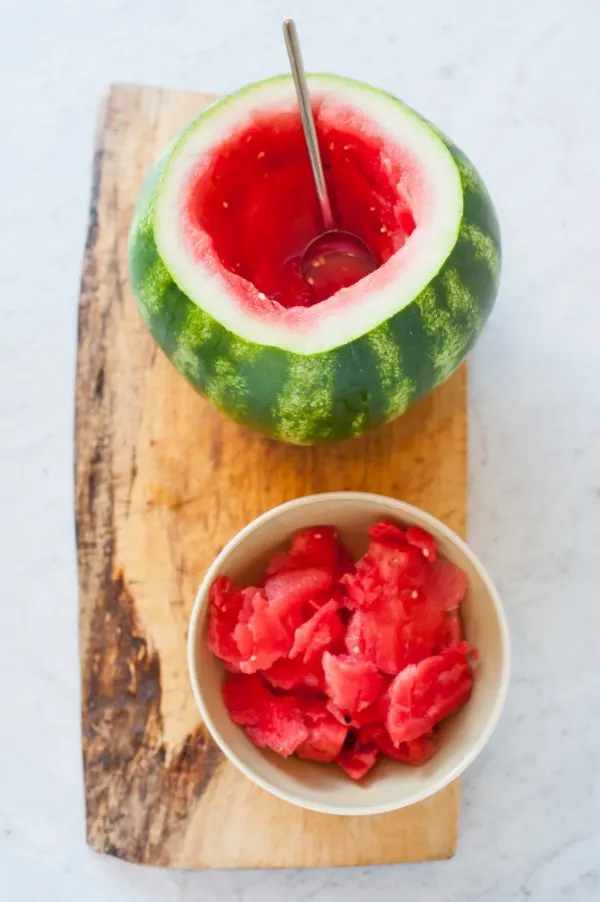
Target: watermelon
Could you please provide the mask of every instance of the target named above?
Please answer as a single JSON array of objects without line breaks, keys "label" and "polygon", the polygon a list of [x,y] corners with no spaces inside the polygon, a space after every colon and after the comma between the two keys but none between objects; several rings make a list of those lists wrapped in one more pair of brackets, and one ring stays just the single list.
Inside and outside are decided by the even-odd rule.
[{"label": "watermelon", "polygon": [[353,568],[352,559],[340,541],[336,529],[331,526],[317,526],[298,531],[293,537],[289,551],[276,554],[269,562],[267,570],[268,574],[272,574],[303,569],[318,568],[330,574],[332,581],[338,579]]},{"label": "watermelon", "polygon": [[378,672],[376,666],[369,661],[362,660],[346,655],[332,655],[329,651],[324,651],[322,661],[325,677],[326,691],[332,703],[341,711],[351,716],[367,708],[379,698],[384,684],[382,676]]},{"label": "watermelon", "polygon": [[309,84],[336,222],[364,240],[378,260],[378,268],[366,277],[323,298],[301,277],[300,260],[305,246],[322,228],[291,77],[279,77],[253,84],[210,106],[172,141],[147,177],[131,225],[129,255],[131,280],[139,311],[151,334],[175,366],[194,387],[232,418],[279,440],[301,444],[323,443],[358,435],[396,417],[450,376],[476,342],[495,302],[500,269],[500,234],[492,203],[480,176],[464,154],[430,123],[392,95],[353,80],[327,75],[312,75]]},{"label": "watermelon", "polygon": [[406,667],[396,676],[389,689],[389,705],[386,721],[386,726],[393,744],[398,747],[402,742],[409,742],[431,732],[434,726],[460,708],[468,699],[472,690],[473,678],[469,658],[473,650],[466,641]]},{"label": "watermelon", "polygon": [[467,589],[467,575],[439,554],[434,540],[425,530],[380,521],[369,530],[370,542],[366,553],[354,566],[332,527],[312,527],[296,533],[287,549],[276,553],[267,565],[267,574],[258,586],[238,587],[227,577],[217,576],[210,591],[208,646],[232,671],[224,682],[223,699],[231,717],[258,747],[320,763],[336,763],[351,779],[361,780],[382,756],[412,766],[424,764],[436,753],[435,732],[438,723],[459,709],[469,698],[473,682],[471,663],[477,653],[462,637],[459,607]]},{"label": "watermelon", "polygon": [[299,757],[309,760],[324,762],[331,762],[337,759],[341,752],[348,733],[348,727],[340,723],[327,709],[324,703],[304,703],[302,707],[304,722],[308,731],[307,739],[296,748],[296,753]]},{"label": "watermelon", "polygon": [[285,690],[292,690],[302,688],[313,691],[325,691],[325,679],[321,660],[317,657],[308,664],[301,659],[280,658],[268,668],[262,671],[262,675],[272,687]]},{"label": "watermelon", "polygon": [[306,663],[336,643],[344,631],[343,624],[338,613],[338,606],[335,600],[331,600],[315,611],[296,631],[290,654],[291,659],[302,655],[302,660]]},{"label": "watermelon", "polygon": [[220,575],[214,582],[210,591],[210,611],[208,641],[210,650],[228,665],[233,671],[239,669],[242,658],[239,648],[235,640],[234,635],[245,601],[243,591],[234,585],[231,580]]},{"label": "watermelon", "polygon": [[400,743],[397,748],[391,740],[388,732],[381,723],[374,723],[363,727],[358,731],[357,744],[361,747],[371,748],[375,746],[382,755],[407,764],[416,765],[424,764],[436,754],[436,747],[431,734],[426,734],[409,742]]},{"label": "watermelon", "polygon": [[342,769],[354,780],[361,780],[373,767],[377,760],[377,749],[363,749],[343,750],[336,761]]},{"label": "watermelon", "polygon": [[332,581],[332,574],[325,570],[312,567],[308,569],[280,572],[268,578],[265,584],[265,592],[272,608],[277,610],[282,616],[293,616],[296,610],[322,593],[327,591]]},{"label": "watermelon", "polygon": [[292,636],[290,631],[282,621],[280,614],[270,603],[264,591],[257,588],[249,588],[244,590],[249,603],[240,611],[240,618],[234,630],[233,635],[241,657],[240,670],[245,673],[254,673],[259,670],[267,668],[274,662],[288,653],[292,643]]},{"label": "watermelon", "polygon": [[253,743],[259,747],[270,748],[286,758],[309,737],[309,732],[304,722],[304,718],[293,697],[278,696],[268,689],[259,676],[231,674],[223,686],[223,695],[226,706],[233,721],[244,726]]}]

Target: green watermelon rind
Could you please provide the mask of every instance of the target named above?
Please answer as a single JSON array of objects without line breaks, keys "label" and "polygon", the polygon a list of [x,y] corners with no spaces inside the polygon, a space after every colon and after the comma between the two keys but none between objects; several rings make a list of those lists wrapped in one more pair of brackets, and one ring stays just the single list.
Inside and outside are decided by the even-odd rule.
[{"label": "green watermelon rind", "polygon": [[[137,204],[131,230],[129,252],[130,274],[137,305],[146,326],[173,364],[192,386],[234,420],[282,441],[308,445],[336,441],[359,435],[404,413],[406,409],[448,378],[456,370],[476,342],[492,310],[498,288],[501,264],[501,246],[498,222],[489,194],[475,167],[453,143],[436,131],[450,152],[459,173],[463,192],[463,211],[455,245],[435,276],[412,302],[367,333],[346,344],[327,351],[305,355],[285,349],[257,344],[231,332],[183,293],[168,270],[157,249],[154,224],[156,203],[163,174],[173,151],[197,119],[173,141],[148,175]],[[208,109],[208,115],[219,107],[219,101]],[[416,117],[433,126],[413,111]]]}]

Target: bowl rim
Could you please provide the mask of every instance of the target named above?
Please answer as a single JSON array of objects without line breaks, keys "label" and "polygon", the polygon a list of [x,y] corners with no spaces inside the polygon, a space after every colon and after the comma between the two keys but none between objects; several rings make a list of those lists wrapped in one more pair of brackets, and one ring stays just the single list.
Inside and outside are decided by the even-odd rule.
[{"label": "bowl rim", "polygon": [[[285,502],[266,511],[248,523],[229,540],[216,557],[202,580],[194,600],[188,628],[187,647],[187,664],[193,695],[204,725],[226,758],[251,781],[272,795],[303,809],[325,814],[348,816],[366,816],[391,812],[414,805],[436,794],[454,781],[469,767],[482,751],[495,731],[507,696],[511,667],[510,641],[506,615],[498,591],[485,567],[463,538],[439,519],[416,505],[382,494],[357,491],[335,491],[306,495]],[[479,574],[495,609],[500,629],[501,661],[500,681],[495,700],[484,729],[449,774],[430,782],[400,801],[396,800],[373,806],[332,805],[311,801],[298,794],[280,789],[261,777],[234,752],[221,736],[205,705],[197,673],[196,656],[198,626],[209,596],[209,589],[220,568],[232,552],[244,542],[247,537],[265,523],[294,508],[309,506],[318,501],[330,501],[354,503],[361,501],[391,504],[408,520],[415,517],[439,531],[467,557]]]}]

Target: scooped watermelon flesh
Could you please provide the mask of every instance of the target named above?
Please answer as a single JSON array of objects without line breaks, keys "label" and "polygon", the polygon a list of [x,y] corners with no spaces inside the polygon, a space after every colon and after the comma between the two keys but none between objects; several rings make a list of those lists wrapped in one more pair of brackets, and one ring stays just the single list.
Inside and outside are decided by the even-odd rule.
[{"label": "scooped watermelon flesh", "polygon": [[381,265],[364,279],[322,298],[299,275],[299,254],[321,228],[298,117],[292,79],[284,76],[252,85],[207,109],[177,137],[150,173],[137,206],[130,238],[130,272],[139,309],[150,331],[180,372],[203,394],[233,418],[281,440],[309,445],[354,436],[397,416],[451,375],[476,341],[491,310],[497,290],[500,265],[499,230],[491,201],[476,170],[462,153],[423,118],[392,96],[350,79],[321,75],[308,78],[337,224],[358,234],[370,247]]},{"label": "scooped watermelon flesh", "polygon": [[[301,272],[301,257],[308,243],[323,229],[298,111],[277,111],[257,114],[220,146],[207,170],[189,191],[188,219],[212,238],[212,251],[228,271],[244,278],[269,298],[287,308],[313,306],[343,287],[341,270],[338,284],[318,287],[305,281]],[[400,149],[390,155],[384,136],[365,132],[358,123],[347,122],[353,112],[341,107],[333,120],[317,114],[320,143],[337,227],[360,236],[381,265],[400,249],[416,227],[409,202],[396,187],[415,165]]]}]

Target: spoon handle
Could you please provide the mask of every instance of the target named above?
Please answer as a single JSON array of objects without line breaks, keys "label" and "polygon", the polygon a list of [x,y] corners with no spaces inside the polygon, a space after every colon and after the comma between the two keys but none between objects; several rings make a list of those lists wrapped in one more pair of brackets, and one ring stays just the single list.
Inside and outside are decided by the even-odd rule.
[{"label": "spoon handle", "polygon": [[292,19],[286,19],[283,23],[283,30],[298,101],[306,144],[308,151],[319,204],[321,210],[324,228],[329,231],[334,225],[331,205],[324,174],[322,162],[308,88],[304,70],[298,36],[295,24]]}]

